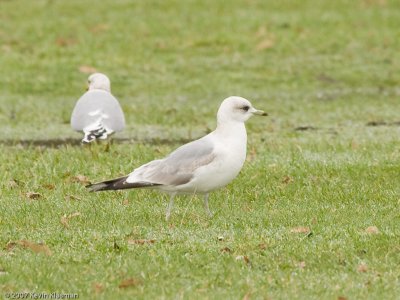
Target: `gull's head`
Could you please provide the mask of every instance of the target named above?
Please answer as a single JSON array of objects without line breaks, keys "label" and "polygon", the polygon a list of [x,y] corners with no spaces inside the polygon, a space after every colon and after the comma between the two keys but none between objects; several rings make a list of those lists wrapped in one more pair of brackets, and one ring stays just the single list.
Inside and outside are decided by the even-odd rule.
[{"label": "gull's head", "polygon": [[255,109],[250,102],[246,99],[241,97],[236,96],[232,96],[225,99],[220,106],[218,111],[217,118],[219,123],[224,122],[243,122],[247,121],[250,117],[254,115],[267,116],[268,114],[263,111]]},{"label": "gull's head", "polygon": [[93,73],[95,74],[91,74],[88,79],[88,90],[99,89],[111,92],[110,83],[110,82],[109,78],[105,75],[101,73]]}]

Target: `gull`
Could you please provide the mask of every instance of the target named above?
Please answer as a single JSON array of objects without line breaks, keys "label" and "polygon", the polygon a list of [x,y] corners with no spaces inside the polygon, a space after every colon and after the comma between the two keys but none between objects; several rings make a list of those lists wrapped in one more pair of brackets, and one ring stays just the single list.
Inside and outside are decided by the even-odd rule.
[{"label": "gull", "polygon": [[233,180],[239,173],[244,163],[246,156],[247,133],[244,122],[254,115],[267,116],[265,112],[255,109],[247,99],[236,96],[232,96],[225,99],[220,106],[217,115],[217,126],[215,130],[207,135],[197,140],[193,141],[178,148],[163,159],[154,160],[135,169],[126,176],[97,183],[86,185],[93,192],[111,190],[116,190],[136,188],[147,188],[159,190],[170,194],[170,199],[166,214],[166,221],[170,217],[174,202],[174,197],[178,194],[201,194],[204,198],[204,207],[207,213],[212,216],[208,203],[209,193],[225,186]]},{"label": "gull", "polygon": [[83,94],[77,102],[72,113],[71,120],[71,126],[76,131],[83,131],[84,137],[81,143],[89,143],[97,139],[104,140],[106,139],[115,132],[123,130],[125,126],[125,117],[117,99],[111,94],[110,81],[108,77],[101,73],[94,73],[88,77],[88,88],[87,92]]}]

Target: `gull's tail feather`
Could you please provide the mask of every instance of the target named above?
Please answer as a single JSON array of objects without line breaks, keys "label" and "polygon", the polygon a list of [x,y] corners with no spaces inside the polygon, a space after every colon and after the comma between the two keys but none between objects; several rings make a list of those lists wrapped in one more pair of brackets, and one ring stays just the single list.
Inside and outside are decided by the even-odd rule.
[{"label": "gull's tail feather", "polygon": [[92,126],[91,126],[85,130],[84,131],[84,138],[82,139],[82,143],[89,143],[97,139],[99,139],[104,140],[108,138],[108,136],[112,134],[113,132],[112,130],[108,130],[102,123],[100,118],[100,120]]},{"label": "gull's tail feather", "polygon": [[97,183],[87,185],[86,188],[87,188],[92,192],[102,191],[109,190],[118,190],[136,188],[145,188],[157,186],[160,186],[161,184],[146,182],[141,182],[129,183],[125,180],[129,177],[127,176],[123,177],[122,177]]}]

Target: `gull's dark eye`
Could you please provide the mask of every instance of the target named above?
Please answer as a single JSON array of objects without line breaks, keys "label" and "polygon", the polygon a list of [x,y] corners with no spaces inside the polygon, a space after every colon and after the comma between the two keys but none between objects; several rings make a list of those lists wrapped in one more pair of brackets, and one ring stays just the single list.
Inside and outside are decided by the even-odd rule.
[{"label": "gull's dark eye", "polygon": [[241,110],[248,111],[250,108],[250,106],[246,105],[240,108],[243,109]]}]

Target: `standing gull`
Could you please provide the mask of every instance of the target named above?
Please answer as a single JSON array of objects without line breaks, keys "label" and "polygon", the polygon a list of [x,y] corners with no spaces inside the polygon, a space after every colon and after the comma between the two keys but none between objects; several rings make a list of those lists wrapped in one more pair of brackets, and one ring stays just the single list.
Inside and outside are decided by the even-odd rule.
[{"label": "standing gull", "polygon": [[204,206],[209,215],[212,215],[209,208],[208,199],[210,192],[225,186],[237,176],[243,166],[246,156],[247,135],[244,122],[254,115],[267,116],[265,112],[255,109],[248,100],[233,95],[223,101],[217,113],[217,127],[214,131],[203,137],[180,147],[163,159],[154,160],[136,169],[128,175],[123,177],[93,184],[86,186],[92,191],[117,190],[135,188],[151,188],[170,193],[170,201],[166,214],[166,219],[169,219],[176,194],[204,194]]},{"label": "standing gull", "polygon": [[106,75],[99,73],[94,73],[88,77],[88,90],[77,102],[72,113],[71,120],[71,125],[74,130],[79,131],[83,131],[84,137],[81,143],[89,143],[97,139],[105,140],[109,136],[115,132],[123,130],[125,126],[125,117],[117,99],[111,94],[110,81]]}]

